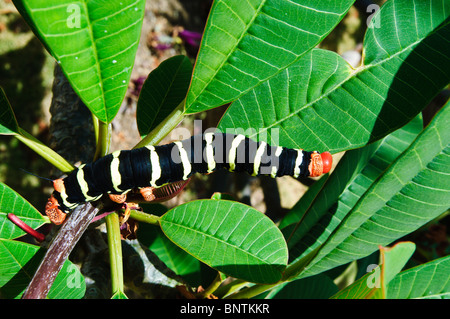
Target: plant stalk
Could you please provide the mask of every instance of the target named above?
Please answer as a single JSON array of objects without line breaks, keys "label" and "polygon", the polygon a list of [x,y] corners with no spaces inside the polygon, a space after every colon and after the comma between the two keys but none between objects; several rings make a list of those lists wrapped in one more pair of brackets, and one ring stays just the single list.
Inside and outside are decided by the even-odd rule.
[{"label": "plant stalk", "polygon": [[96,137],[97,141],[96,151],[94,157],[94,161],[101,157],[102,157],[108,154],[110,148],[111,136],[110,125],[97,120],[97,125],[94,125],[96,133]]},{"label": "plant stalk", "polygon": [[238,292],[225,297],[225,299],[249,299],[258,295],[282,283],[283,282],[278,282],[274,284],[257,284],[253,286],[244,289]]},{"label": "plant stalk", "polygon": [[203,291],[199,293],[198,292],[198,297],[201,298],[207,298],[212,294],[215,292],[222,282],[222,279],[220,274],[219,272],[211,284]]},{"label": "plant stalk", "polygon": [[124,291],[123,272],[123,266],[122,253],[121,240],[119,218],[117,213],[113,212],[105,217],[107,232],[108,245],[109,249],[110,263],[113,298],[120,298],[125,297]]},{"label": "plant stalk", "polygon": [[97,145],[99,137],[99,120],[95,115],[91,114],[95,138],[95,145]]},{"label": "plant stalk", "polygon": [[38,154],[49,162],[54,166],[60,170],[65,173],[71,172],[74,168],[70,163],[57,153],[53,150],[45,145],[27,132],[19,127],[19,133],[14,136]]},{"label": "plant stalk", "polygon": [[247,285],[249,285],[249,282],[243,280],[237,279],[225,285],[219,287],[215,292],[215,296],[222,298],[231,294],[235,291],[238,290]]},{"label": "plant stalk", "polygon": [[147,145],[156,145],[175,128],[181,123],[184,118],[185,114],[185,108],[184,110],[185,103],[184,99],[165,119],[146,136],[133,148],[138,148],[143,147]]},{"label": "plant stalk", "polygon": [[154,225],[159,226],[159,223],[160,217],[150,214],[135,210],[130,210],[130,218],[132,218],[136,220],[137,221],[148,223]]}]

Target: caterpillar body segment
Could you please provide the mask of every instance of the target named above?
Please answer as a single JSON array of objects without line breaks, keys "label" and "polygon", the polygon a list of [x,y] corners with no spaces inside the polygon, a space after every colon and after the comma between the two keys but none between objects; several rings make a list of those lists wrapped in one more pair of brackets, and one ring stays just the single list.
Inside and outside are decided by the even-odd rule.
[{"label": "caterpillar body segment", "polygon": [[117,151],[101,158],[94,162],[80,166],[63,179],[54,180],[54,191],[46,204],[46,213],[55,224],[61,224],[70,210],[83,203],[99,200],[104,194],[108,194],[113,201],[119,203],[124,203],[126,199],[126,194],[132,190],[139,190],[143,198],[148,201],[154,200],[155,196],[152,190],[167,184],[188,179],[193,173],[208,174],[222,168],[234,172],[246,172],[251,175],[268,175],[274,177],[289,175],[296,178],[300,176],[310,176],[314,177],[326,173],[331,169],[332,158],[329,152],[320,153],[275,146],[271,146],[264,142],[256,142],[242,135],[238,135],[218,133],[207,133],[202,135],[196,135],[188,139],[159,146],[148,146],[131,150]]}]

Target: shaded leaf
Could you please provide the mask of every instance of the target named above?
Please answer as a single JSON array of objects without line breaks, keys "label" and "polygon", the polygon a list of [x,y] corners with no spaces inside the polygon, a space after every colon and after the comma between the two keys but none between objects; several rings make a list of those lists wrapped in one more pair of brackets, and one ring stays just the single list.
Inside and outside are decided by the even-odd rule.
[{"label": "shaded leaf", "polygon": [[383,266],[382,277],[383,275],[383,286],[386,287],[393,278],[401,271],[413,254],[417,246],[412,242],[400,242],[391,247],[380,247],[380,253],[381,263]]},{"label": "shaded leaf", "polygon": [[267,295],[266,299],[327,299],[331,297],[338,289],[335,283],[327,276],[321,274],[316,276],[315,276],[290,282],[271,292]]},{"label": "shaded leaf", "polygon": [[330,175],[327,174],[323,176],[308,189],[308,190],[292,208],[283,218],[280,223],[279,228],[283,229],[289,226],[291,226],[289,230],[282,231],[286,234],[286,238],[292,231],[296,224],[300,222],[310,208],[310,206],[314,201],[316,197],[323,187]]},{"label": "shaded leaf", "polygon": [[190,61],[187,57],[179,55],[168,59],[164,61],[154,70],[150,73],[147,79],[144,83],[140,93],[137,105],[136,115],[138,128],[141,137],[145,136],[159,124],[163,120],[184,100],[189,86],[192,73],[192,65]]},{"label": "shaded leaf", "polygon": [[155,228],[154,226],[143,223],[140,226],[138,230],[138,240],[150,250],[171,270],[176,274],[182,277],[192,286],[199,286],[201,278],[200,269],[201,268],[200,261],[195,258],[183,250],[172,242],[163,234],[161,230]]}]

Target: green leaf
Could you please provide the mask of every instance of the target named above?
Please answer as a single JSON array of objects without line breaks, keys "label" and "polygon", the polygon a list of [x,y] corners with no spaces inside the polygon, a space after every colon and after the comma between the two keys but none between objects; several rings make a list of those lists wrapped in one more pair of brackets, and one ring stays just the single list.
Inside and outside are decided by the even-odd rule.
[{"label": "green leaf", "polygon": [[385,3],[373,19],[380,21],[381,28],[373,23],[366,33],[364,44],[365,59],[362,66],[355,70],[341,57],[333,52],[317,49],[311,51],[291,66],[249,92],[231,105],[218,126],[221,131],[246,130],[253,127],[253,133],[247,134],[248,138],[264,134],[276,144],[286,147],[335,152],[357,148],[377,140],[404,125],[417,115],[440,90],[450,82],[450,47],[448,43],[450,2],[444,0],[430,1],[390,0]]},{"label": "green leaf", "polygon": [[401,270],[406,264],[414,252],[415,248],[415,244],[411,242],[401,242],[390,248],[381,248],[380,250],[382,259],[379,266],[373,268],[372,270],[349,286],[340,291],[331,298],[335,299],[384,299],[386,295],[386,288],[389,283]]},{"label": "green leaf", "polygon": [[450,255],[427,263],[402,272],[395,276],[388,286],[387,293],[387,297],[391,299],[446,299],[450,298]]},{"label": "green leaf", "polygon": [[413,254],[417,246],[412,242],[400,242],[389,248],[380,247],[380,253],[381,263],[383,266],[382,276],[383,278],[383,286],[386,287],[393,278],[401,271]]},{"label": "green leaf", "polygon": [[81,273],[77,266],[68,260],[66,260],[62,267],[53,284],[48,294],[47,298],[52,299],[80,299],[84,297],[86,289],[85,279]]},{"label": "green leaf", "polygon": [[[300,220],[300,216],[305,214],[303,221],[298,225],[293,223],[284,227],[282,231],[286,238],[289,238],[290,260],[301,258],[325,242],[328,237],[339,225],[352,208],[375,180],[380,177],[387,168],[413,141],[421,131],[423,127],[423,122],[420,115],[404,127],[392,133],[382,140],[359,149],[348,151],[341,159],[332,174],[317,194],[314,185],[300,200],[303,210],[296,209],[297,204],[285,218],[295,221]],[[281,224],[286,225],[284,219]],[[309,195],[311,190],[314,196]]]},{"label": "green leaf", "polygon": [[[10,240],[0,238],[0,293],[3,298],[20,298],[30,281],[44,255],[44,249],[26,243]],[[63,267],[57,276],[48,294],[48,298],[61,299],[61,298],[68,299],[83,298],[85,291],[85,282],[83,277],[76,266],[67,260],[64,264]]]},{"label": "green leaf", "polygon": [[19,127],[17,122],[13,111],[4,91],[0,86],[0,135],[13,135],[18,133]]},{"label": "green leaf", "polygon": [[0,238],[7,239],[13,239],[24,235],[26,233],[13,223],[7,218],[7,213],[13,213],[33,229],[35,229],[41,226],[45,223],[48,223],[48,219],[42,215],[27,201],[13,190],[3,183],[0,183]]},{"label": "green leaf", "polygon": [[39,38],[61,66],[70,83],[75,91],[96,117],[100,120],[107,123],[111,122],[120,107],[127,89],[139,41],[144,13],[145,0],[116,0],[108,1],[106,6],[104,1],[97,0],[93,1],[59,0],[46,1],[34,0],[15,0],[14,3]]},{"label": "green leaf", "polygon": [[325,0],[305,3],[301,1],[257,0],[248,1],[226,0],[216,0],[213,4],[203,37],[194,72],[193,80],[187,97],[186,106],[187,113],[194,113],[217,107],[238,98],[247,91],[273,76],[296,61],[300,57],[319,43],[340,21],[353,3],[353,0],[337,1]]},{"label": "green leaf", "polygon": [[354,282],[352,284],[341,290],[331,297],[331,299],[382,299],[381,280],[381,266],[376,266],[376,267]]},{"label": "green leaf", "polygon": [[397,239],[417,229],[446,211],[450,205],[450,132],[449,128],[450,114],[450,102],[448,102],[416,139],[389,167],[369,188],[345,217],[333,234],[329,236],[314,260],[308,266],[302,276],[309,276],[368,255],[377,249],[379,245],[385,246]]},{"label": "green leaf", "polygon": [[136,115],[138,128],[141,137],[145,136],[157,126],[161,122],[183,101],[186,96],[192,73],[192,65],[189,59],[185,56],[179,55],[170,58],[162,62],[156,69],[151,72],[142,87],[137,105]]},{"label": "green leaf", "polygon": [[230,276],[257,283],[273,283],[279,280],[286,266],[287,260],[287,250],[285,241],[280,231],[270,219],[260,212],[246,205],[236,202],[221,200],[197,200],[175,207],[161,217],[160,222],[163,231],[169,239],[192,255],[208,265]]}]

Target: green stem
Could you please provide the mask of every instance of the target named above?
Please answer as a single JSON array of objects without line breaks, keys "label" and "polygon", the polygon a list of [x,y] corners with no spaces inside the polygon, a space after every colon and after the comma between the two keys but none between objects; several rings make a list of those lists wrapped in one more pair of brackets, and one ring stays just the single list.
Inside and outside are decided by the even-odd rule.
[{"label": "green stem", "polygon": [[97,145],[96,152],[94,156],[94,161],[99,158],[104,156],[108,154],[110,146],[111,135],[110,128],[109,124],[98,121],[98,128],[95,128],[98,130],[97,141]]},{"label": "green stem", "polygon": [[228,295],[229,295],[235,291],[240,289],[245,286],[249,284],[249,282],[238,279],[220,287],[215,291],[215,295],[220,298],[222,298]]},{"label": "green stem", "polygon": [[146,136],[133,148],[143,147],[147,145],[156,145],[175,128],[179,125],[184,118],[185,114],[184,105],[185,107],[185,100],[183,100],[165,119]]},{"label": "green stem", "polygon": [[198,297],[201,298],[206,298],[215,292],[222,282],[222,279],[220,274],[219,272],[211,284],[202,292],[198,294]]},{"label": "green stem", "polygon": [[98,142],[99,132],[99,120],[93,113],[92,115],[93,124],[94,128],[95,140],[96,146]]},{"label": "green stem", "polygon": [[53,150],[45,145],[23,129],[19,128],[19,132],[14,136],[34,151],[53,165],[60,170],[65,173],[71,172],[75,168],[61,156]]},{"label": "green stem", "polygon": [[124,292],[123,275],[123,265],[122,256],[121,237],[120,232],[119,219],[118,214],[114,212],[110,214],[105,217],[107,232],[108,244],[110,256],[110,263],[111,275],[113,298],[127,298]]},{"label": "green stem", "polygon": [[[122,252],[121,241],[120,226],[118,214],[115,212],[106,216],[105,219],[107,230],[107,234],[109,250],[112,288],[112,299],[123,299],[127,298],[124,292],[123,273],[123,269]],[[105,156],[109,152],[110,142],[110,130],[109,124],[94,119],[94,126],[96,134],[97,145],[94,157],[94,161],[101,157]]]},{"label": "green stem", "polygon": [[253,286],[244,289],[238,292],[228,296],[224,299],[249,299],[258,295],[282,283],[283,282],[278,282],[278,283],[267,285],[257,284]]},{"label": "green stem", "polygon": [[139,221],[155,225],[159,226],[159,223],[160,217],[150,214],[135,210],[130,210],[130,217],[138,221]]}]

